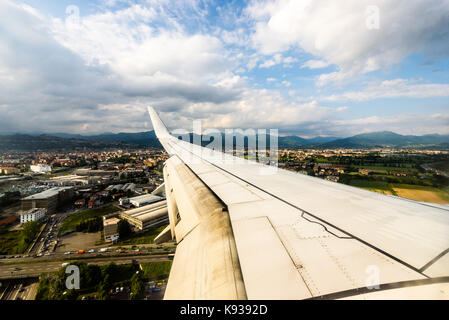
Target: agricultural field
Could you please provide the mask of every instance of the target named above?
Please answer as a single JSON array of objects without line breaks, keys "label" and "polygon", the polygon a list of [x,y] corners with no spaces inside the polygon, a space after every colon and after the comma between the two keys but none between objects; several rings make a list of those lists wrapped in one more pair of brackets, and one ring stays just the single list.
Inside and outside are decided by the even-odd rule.
[{"label": "agricultural field", "polygon": [[413,200],[420,201],[435,203],[440,204],[449,204],[449,195],[446,191],[435,188],[429,187],[425,187],[419,188],[412,186],[407,186],[405,187],[400,185],[392,188],[394,192],[397,196]]},{"label": "agricultural field", "polygon": [[363,189],[380,193],[387,195],[392,195],[401,197],[412,200],[436,203],[439,204],[449,204],[449,188],[445,189],[441,189],[429,186],[424,186],[404,184],[397,184],[380,181],[376,181],[357,179],[353,179],[348,183],[352,186],[358,187]]}]

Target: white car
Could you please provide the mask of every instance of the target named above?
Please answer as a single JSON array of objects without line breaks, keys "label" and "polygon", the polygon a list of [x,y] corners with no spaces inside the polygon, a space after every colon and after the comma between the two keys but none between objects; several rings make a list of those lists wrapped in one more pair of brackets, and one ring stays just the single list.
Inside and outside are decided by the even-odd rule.
[{"label": "white car", "polygon": [[95,249],[92,249],[88,250],[88,253],[94,253],[95,251]]},{"label": "white car", "polygon": [[64,253],[66,255],[70,255],[72,253],[69,251]]}]

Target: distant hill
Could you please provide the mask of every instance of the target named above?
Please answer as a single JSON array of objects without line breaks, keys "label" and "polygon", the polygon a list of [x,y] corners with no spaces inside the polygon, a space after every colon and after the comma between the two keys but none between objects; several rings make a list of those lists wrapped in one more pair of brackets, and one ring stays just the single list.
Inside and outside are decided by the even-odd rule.
[{"label": "distant hill", "polygon": [[[108,133],[97,135],[86,136],[75,134],[57,133],[49,135],[45,134],[37,135],[25,135],[21,134],[7,135],[0,135],[0,152],[15,150],[18,151],[41,151],[88,148],[89,149],[101,149],[119,147],[147,147],[162,148],[153,130],[148,132],[130,133]],[[361,134],[346,138],[324,137],[317,137],[309,139],[305,139],[297,136],[280,136],[278,142],[279,148],[289,148],[293,149],[302,148],[330,149],[337,148],[347,148],[358,149],[382,147],[407,148],[418,148],[449,149],[449,135],[441,135],[435,134],[420,136],[406,135],[402,135],[391,132],[385,131],[371,133]],[[211,138],[203,136],[203,145],[207,145]],[[224,136],[222,133],[222,142],[224,145]],[[267,146],[269,146],[269,137],[267,137]],[[188,137],[192,138],[193,134],[190,133]]]},{"label": "distant hill", "polygon": [[[123,148],[136,147],[136,143],[117,141],[98,140],[94,139],[66,137],[66,138],[49,135],[31,135],[16,134],[12,135],[0,135],[0,152],[23,151],[33,152],[38,151],[72,150],[81,150],[85,149],[94,150],[98,150],[112,148]],[[158,141],[156,147],[160,146]]]},{"label": "distant hill", "polygon": [[443,147],[449,143],[449,135],[441,135],[435,134],[420,136],[406,135],[402,135],[387,131],[379,132],[361,134],[346,138],[336,140],[318,145],[318,147],[323,148],[364,148],[387,147],[403,148],[408,147],[408,148],[435,147]]}]

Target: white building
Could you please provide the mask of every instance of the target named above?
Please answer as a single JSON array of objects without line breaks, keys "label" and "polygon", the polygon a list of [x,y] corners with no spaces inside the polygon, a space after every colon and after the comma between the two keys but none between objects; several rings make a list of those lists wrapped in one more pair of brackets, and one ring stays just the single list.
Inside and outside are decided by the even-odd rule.
[{"label": "white building", "polygon": [[39,208],[35,208],[20,214],[20,220],[21,224],[23,224],[30,221],[37,221],[45,217],[46,211],[45,209]]},{"label": "white building", "polygon": [[48,165],[43,164],[39,164],[37,165],[32,165],[31,164],[30,169],[32,172],[41,173],[47,173],[52,171],[52,167]]},{"label": "white building", "polygon": [[160,201],[164,199],[165,198],[157,196],[150,194],[146,194],[148,195],[136,196],[138,197],[129,198],[129,202],[136,207],[140,207],[143,206],[156,202]]}]

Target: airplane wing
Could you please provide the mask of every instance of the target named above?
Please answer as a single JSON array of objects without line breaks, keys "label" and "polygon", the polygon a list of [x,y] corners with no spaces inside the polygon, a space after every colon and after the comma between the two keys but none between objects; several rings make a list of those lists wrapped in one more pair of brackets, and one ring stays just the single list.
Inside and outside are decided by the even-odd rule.
[{"label": "airplane wing", "polygon": [[171,135],[155,111],[148,108],[157,137],[170,156],[164,167],[165,191],[169,210],[170,226],[164,231],[178,243],[164,299],[420,299],[449,299],[449,209],[388,196],[280,169],[271,174],[266,174],[268,166],[179,140]]}]

